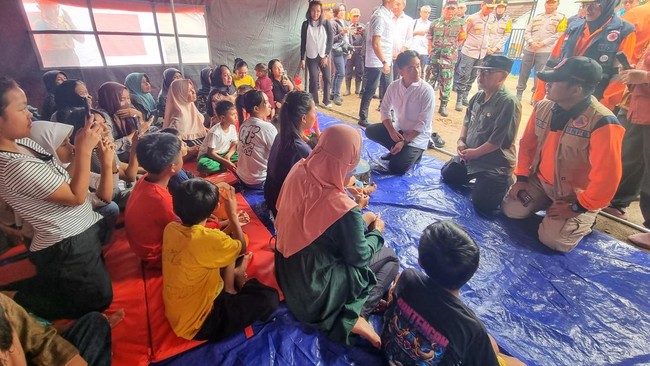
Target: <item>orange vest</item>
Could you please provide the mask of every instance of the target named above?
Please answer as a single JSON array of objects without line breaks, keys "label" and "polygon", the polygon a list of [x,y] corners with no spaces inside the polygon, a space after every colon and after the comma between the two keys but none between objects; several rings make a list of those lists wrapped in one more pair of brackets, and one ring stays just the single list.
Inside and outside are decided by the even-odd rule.
[{"label": "orange vest", "polygon": [[[555,174],[553,185],[557,199],[575,200],[578,193],[584,191],[589,183],[589,175],[591,168],[589,156],[591,134],[598,122],[605,116],[614,116],[612,112],[600,103],[592,96],[591,103],[583,113],[576,119],[572,119],[568,121],[560,137],[555,155],[554,170]],[[538,143],[533,162],[530,169],[530,177],[538,173],[542,149],[550,130],[552,114],[552,108],[555,103],[549,100],[545,99],[537,103],[535,110],[535,133]]]}]

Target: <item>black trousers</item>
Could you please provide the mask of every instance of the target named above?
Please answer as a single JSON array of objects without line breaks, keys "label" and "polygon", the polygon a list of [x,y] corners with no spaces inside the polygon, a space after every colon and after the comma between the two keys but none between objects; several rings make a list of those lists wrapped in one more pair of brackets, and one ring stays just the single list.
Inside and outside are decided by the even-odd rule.
[{"label": "black trousers", "polygon": [[387,247],[382,247],[379,251],[374,254],[370,261],[369,266],[375,275],[377,283],[371,290],[362,310],[361,316],[367,319],[389,288],[397,275],[399,268],[399,260],[394,250]]},{"label": "black trousers", "polygon": [[111,366],[111,328],[106,318],[100,312],[91,312],[78,319],[69,329],[62,333],[62,337],[74,345],[79,351],[83,359],[88,362],[88,365],[97,366]]},{"label": "black trousers", "polygon": [[[424,150],[413,146],[405,145],[399,153],[390,156],[388,169],[392,174],[401,175],[405,174],[414,164],[420,161]],[[366,134],[368,138],[380,144],[390,150],[395,144],[383,123],[377,123],[371,125],[366,128]]]},{"label": "black trousers", "polygon": [[623,138],[622,157],[623,174],[616,193],[611,202],[611,207],[623,208],[627,208],[640,192],[640,206],[644,219],[644,226],[650,227],[650,126],[646,125],[639,125],[630,123],[627,118],[627,110],[621,110],[618,115],[618,119],[626,130]]},{"label": "black trousers", "polygon": [[489,172],[481,172],[472,174],[468,174],[465,164],[461,162],[458,155],[445,164],[441,169],[442,181],[450,185],[462,185],[467,184],[471,179],[476,179],[472,192],[471,199],[473,204],[477,211],[485,214],[490,213],[498,208],[509,188],[513,183],[512,177]]},{"label": "black trousers", "polygon": [[368,111],[370,103],[380,83],[380,79],[390,80],[390,75],[384,74],[383,72],[383,68],[378,68],[366,67],[364,70],[363,92],[360,105],[359,116],[360,120],[364,120],[367,121],[368,117]]},{"label": "black trousers", "polygon": [[[323,105],[329,104],[330,100],[330,91],[331,69],[331,65],[322,66],[321,61],[321,56],[314,58],[306,58],[306,64],[309,74],[309,91],[316,105],[319,105],[319,96],[318,92],[319,86],[319,73],[322,72],[323,88]],[[333,62],[331,57],[328,62]]]},{"label": "black trousers", "polygon": [[105,222],[101,220],[83,232],[75,236],[67,238],[47,248],[35,252],[31,252],[29,257],[36,267],[37,274],[33,278],[20,282],[15,289],[18,291],[14,298],[17,303],[32,312],[46,319],[77,319],[88,313],[95,311],[100,312],[104,310],[111,304],[113,296],[111,280],[108,272],[105,266],[101,247],[106,235]]},{"label": "black trousers", "polygon": [[195,335],[194,340],[203,340],[216,341],[221,340],[243,329],[258,320],[267,321],[279,306],[279,296],[277,291],[270,287],[264,285],[255,279],[250,279],[244,285],[240,291],[236,294],[230,294],[223,291],[217,296],[213,303],[213,310],[206,318],[198,333]]}]

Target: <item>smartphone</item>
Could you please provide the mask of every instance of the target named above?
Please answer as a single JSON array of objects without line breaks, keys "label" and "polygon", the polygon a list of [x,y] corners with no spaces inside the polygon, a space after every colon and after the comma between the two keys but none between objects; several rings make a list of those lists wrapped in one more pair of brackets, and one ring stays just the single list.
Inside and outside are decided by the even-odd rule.
[{"label": "smartphone", "polygon": [[86,103],[84,105],[85,110],[85,114],[88,118],[89,117],[92,115],[90,104],[91,103],[90,98],[86,97],[82,98],[84,99]]},{"label": "smartphone", "polygon": [[622,66],[623,70],[628,70],[632,68],[627,57],[624,52],[620,51],[618,52],[617,52],[615,56],[620,65]]},{"label": "smartphone", "polygon": [[528,207],[528,206],[533,200],[532,196],[526,191],[525,190],[521,190],[517,193],[517,197],[520,201],[524,207]]},{"label": "smartphone", "polygon": [[287,78],[286,71],[283,70],[282,73],[282,79],[286,79]]},{"label": "smartphone", "polygon": [[143,132],[139,129],[141,128],[140,118],[136,117],[132,117],[135,130],[135,131],[139,131],[137,132],[139,133]]}]

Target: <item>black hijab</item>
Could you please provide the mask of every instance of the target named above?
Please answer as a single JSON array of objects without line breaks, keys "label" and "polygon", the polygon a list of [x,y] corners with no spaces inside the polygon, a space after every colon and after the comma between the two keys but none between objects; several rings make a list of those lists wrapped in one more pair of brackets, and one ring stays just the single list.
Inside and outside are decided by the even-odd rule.
[{"label": "black hijab", "polygon": [[213,71],[210,78],[211,89],[210,92],[215,91],[221,94],[226,95],[232,95],[236,93],[236,89],[234,85],[234,82],[229,86],[224,85],[222,76],[222,72],[224,68],[231,70],[225,65],[221,65]]},{"label": "black hijab", "polygon": [[64,71],[57,70],[52,70],[45,72],[42,77],[42,79],[45,85],[47,92],[51,94],[54,94],[56,90],[57,85],[56,84],[56,79],[59,74],[63,74],[66,78],[67,80],[67,76]]},{"label": "black hijab", "polygon": [[592,21],[587,21],[588,29],[592,33],[600,28],[608,21],[614,16],[616,8],[620,3],[620,0],[600,0],[601,14],[596,20]]},{"label": "black hijab", "polygon": [[162,97],[166,100],[167,95],[169,87],[174,80],[174,76],[178,73],[182,75],[182,74],[179,69],[173,68],[168,68],[164,70],[163,75],[163,81],[161,89],[158,97],[159,99]]},{"label": "black hijab", "polygon": [[68,79],[58,86],[56,87],[55,94],[55,102],[58,110],[67,109],[77,107],[85,107],[86,103],[87,103],[86,99],[78,95],[75,91],[76,85],[83,83],[81,80],[73,79]]},{"label": "black hijab", "polygon": [[197,96],[201,97],[206,96],[209,94],[211,87],[210,73],[213,69],[210,67],[206,67],[201,70],[201,71],[200,75],[201,87],[197,92]]}]

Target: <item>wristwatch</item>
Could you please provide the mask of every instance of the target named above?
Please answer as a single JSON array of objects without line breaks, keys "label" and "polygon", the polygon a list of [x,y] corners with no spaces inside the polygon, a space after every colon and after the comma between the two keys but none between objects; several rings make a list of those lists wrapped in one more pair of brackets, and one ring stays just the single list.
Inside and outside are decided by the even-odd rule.
[{"label": "wristwatch", "polygon": [[387,62],[388,61],[385,60],[381,61],[383,65],[387,64]]},{"label": "wristwatch", "polygon": [[575,202],[570,205],[571,212],[572,211],[576,213],[581,213],[583,212],[577,202]]}]

